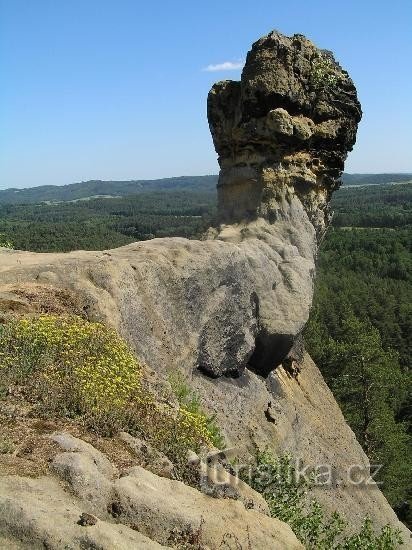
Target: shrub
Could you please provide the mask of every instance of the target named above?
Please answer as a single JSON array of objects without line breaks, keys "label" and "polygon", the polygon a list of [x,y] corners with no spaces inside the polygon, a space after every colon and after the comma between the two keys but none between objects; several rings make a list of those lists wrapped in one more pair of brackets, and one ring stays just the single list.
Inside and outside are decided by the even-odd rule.
[{"label": "shrub", "polygon": [[379,534],[374,533],[371,520],[366,518],[361,529],[358,533],[351,535],[346,534],[347,522],[336,512],[328,515],[316,499],[308,500],[308,491],[312,488],[312,483],[302,476],[298,476],[289,455],[277,457],[268,452],[257,452],[256,463],[248,473],[248,479],[243,473],[243,478],[256,490],[261,493],[267,502],[272,516],[277,518],[289,524],[301,542],[310,550],[394,550],[402,541],[398,532],[387,526],[381,529]]},{"label": "shrub", "polygon": [[363,525],[359,533],[346,537],[338,548],[342,550],[392,550],[403,544],[403,542],[398,532],[395,531],[388,526],[383,527],[379,535],[375,534],[372,527],[372,523],[369,518],[365,518]]},{"label": "shrub", "polygon": [[186,415],[195,417],[201,420],[211,442],[216,448],[221,449],[225,448],[225,441],[220,429],[216,422],[216,418],[214,415],[210,416],[205,413],[202,408],[199,396],[189,386],[181,373],[174,373],[168,377],[172,388],[172,389],[180,405],[181,411],[185,411]]},{"label": "shrub", "polygon": [[9,240],[7,238],[4,234],[0,234],[0,248],[4,248],[13,249],[13,243]]},{"label": "shrub", "polygon": [[14,320],[0,327],[0,387],[6,395],[10,386],[18,386],[25,399],[33,404],[38,414],[65,416],[78,419],[88,428],[108,437],[121,429],[142,436],[168,455],[170,459],[179,465],[184,463],[188,449],[198,450],[204,446],[211,446],[215,440],[215,427],[193,402],[184,403],[179,407],[158,403],[155,396],[143,384],[143,368],[126,343],[115,331],[99,323],[89,322],[76,316],[41,315],[37,317]]},{"label": "shrub", "polygon": [[112,330],[99,323],[90,323],[78,317],[62,317],[50,315],[42,315],[38,317],[15,320],[2,327],[0,334],[0,364],[2,384],[23,386],[26,397],[31,401],[38,401],[48,409],[59,410],[63,409],[70,414],[109,410],[123,405],[137,394],[140,387],[141,367],[125,342]]}]

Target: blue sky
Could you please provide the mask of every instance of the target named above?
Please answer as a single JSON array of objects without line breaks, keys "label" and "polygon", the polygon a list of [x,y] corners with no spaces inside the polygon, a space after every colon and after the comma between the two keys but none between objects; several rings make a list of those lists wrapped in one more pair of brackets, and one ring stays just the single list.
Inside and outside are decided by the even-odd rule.
[{"label": "blue sky", "polygon": [[[349,72],[357,85],[364,112],[356,146],[347,163],[347,172],[412,172],[412,0],[348,0],[344,2],[297,0],[209,1],[70,0],[0,0],[0,67],[2,78],[0,89],[0,187],[63,184],[90,179],[133,179],[217,173],[218,168],[206,118],[206,96],[215,80],[239,79],[239,65],[253,41],[275,28],[286,34],[304,33],[320,47],[334,51],[336,57]],[[206,71],[207,66],[225,64],[220,70]]]}]

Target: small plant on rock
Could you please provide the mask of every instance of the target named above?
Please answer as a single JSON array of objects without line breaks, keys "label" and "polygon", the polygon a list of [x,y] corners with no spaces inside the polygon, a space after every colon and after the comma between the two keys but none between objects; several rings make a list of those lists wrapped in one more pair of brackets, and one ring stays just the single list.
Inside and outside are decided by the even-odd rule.
[{"label": "small plant on rock", "polygon": [[37,317],[15,319],[0,326],[0,388],[4,388],[0,398],[6,398],[10,388],[18,388],[17,394],[30,403],[37,415],[68,417],[80,422],[87,428],[105,436],[111,436],[122,430],[142,437],[168,456],[176,466],[177,476],[184,466],[188,449],[197,451],[204,447],[210,447],[217,442],[217,428],[210,418],[201,411],[198,401],[193,397],[175,407],[158,401],[155,394],[143,383],[144,368],[124,340],[113,330],[100,323],[89,322],[77,316],[42,315]]},{"label": "small plant on rock", "polygon": [[172,389],[180,405],[181,411],[188,416],[191,416],[203,419],[212,444],[219,449],[223,449],[225,445],[224,439],[220,429],[216,422],[215,416],[210,416],[205,413],[202,408],[200,398],[190,387],[181,373],[174,373],[168,377],[172,388]]},{"label": "small plant on rock", "polygon": [[261,493],[267,502],[272,516],[277,518],[289,524],[296,535],[308,550],[395,550],[402,541],[399,533],[387,525],[377,534],[373,531],[370,519],[366,518],[360,531],[355,534],[346,534],[348,524],[336,511],[329,516],[316,499],[308,499],[308,492],[312,486],[310,480],[297,474],[290,455],[285,455],[277,457],[268,452],[258,452],[256,456],[256,463],[244,478],[254,489]]},{"label": "small plant on rock", "polygon": [[316,91],[320,91],[333,88],[341,79],[341,77],[334,62],[329,57],[327,53],[319,52],[315,57],[312,63],[312,69],[310,82],[312,86]]},{"label": "small plant on rock", "polygon": [[14,249],[13,248],[13,243],[8,239],[6,235],[2,234],[0,234],[0,248]]}]

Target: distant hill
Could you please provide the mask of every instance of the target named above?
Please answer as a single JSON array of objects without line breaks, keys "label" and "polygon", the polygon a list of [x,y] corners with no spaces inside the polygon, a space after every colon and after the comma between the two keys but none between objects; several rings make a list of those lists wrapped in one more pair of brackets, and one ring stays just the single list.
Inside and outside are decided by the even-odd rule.
[{"label": "distant hill", "polygon": [[342,181],[344,185],[368,185],[379,184],[396,183],[407,182],[412,181],[412,174],[400,173],[393,173],[371,174],[352,174],[344,173],[342,177]]},{"label": "distant hill", "polygon": [[[208,175],[204,176],[186,176],[149,180],[111,181],[93,180],[60,186],[51,185],[18,189],[12,188],[0,191],[0,204],[33,204],[45,202],[61,202],[83,200],[91,198],[121,197],[143,193],[161,191],[214,191],[217,183],[218,175]],[[349,186],[394,183],[412,181],[412,174],[349,174],[345,173],[342,178],[343,184]]]},{"label": "distant hill", "polygon": [[93,180],[60,186],[43,186],[20,189],[13,189],[0,190],[0,203],[7,204],[25,204],[47,202],[75,201],[89,198],[116,197],[121,197],[143,193],[159,191],[212,191],[216,189],[217,175],[207,175],[205,176],[187,176],[150,180],[110,181]]}]

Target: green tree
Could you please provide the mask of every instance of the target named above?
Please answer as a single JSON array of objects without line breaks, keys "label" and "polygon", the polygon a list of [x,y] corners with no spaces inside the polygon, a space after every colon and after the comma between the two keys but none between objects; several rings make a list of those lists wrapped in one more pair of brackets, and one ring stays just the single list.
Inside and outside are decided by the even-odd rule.
[{"label": "green tree", "polygon": [[408,377],[400,370],[397,353],[383,349],[379,331],[367,321],[362,321],[350,314],[342,323],[340,337],[335,340],[330,338],[327,345],[330,371],[336,374],[331,383],[332,389],[340,404],[347,420],[372,463],[382,464],[382,468],[377,476],[377,480],[382,482],[385,493],[392,505],[399,506],[407,497],[406,490],[412,465],[409,451],[410,437],[403,422],[397,422],[397,415],[407,395],[408,387]]}]

